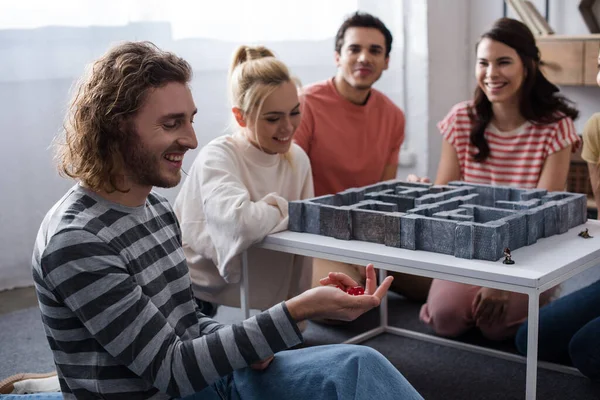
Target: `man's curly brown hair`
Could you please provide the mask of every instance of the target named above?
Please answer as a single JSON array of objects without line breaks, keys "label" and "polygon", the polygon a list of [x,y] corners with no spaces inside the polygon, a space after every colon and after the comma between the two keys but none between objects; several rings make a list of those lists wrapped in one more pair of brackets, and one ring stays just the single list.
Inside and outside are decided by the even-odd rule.
[{"label": "man's curly brown hair", "polygon": [[111,192],[128,190],[119,187],[117,179],[124,166],[123,153],[123,144],[127,142],[125,135],[132,133],[127,127],[131,119],[142,106],[149,91],[172,82],[187,84],[191,81],[192,69],[186,61],[170,52],[163,51],[150,42],[126,42],[115,47],[94,63],[88,73],[81,81],[69,108],[62,133],[55,141],[57,164],[61,175],[77,179],[90,189]]}]

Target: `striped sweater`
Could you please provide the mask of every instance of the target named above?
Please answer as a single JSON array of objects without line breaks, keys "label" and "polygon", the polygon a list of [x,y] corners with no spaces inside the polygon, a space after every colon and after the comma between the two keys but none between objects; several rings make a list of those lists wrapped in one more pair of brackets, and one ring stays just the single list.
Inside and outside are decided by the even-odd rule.
[{"label": "striped sweater", "polygon": [[238,325],[224,326],[198,312],[193,299],[190,278],[181,244],[180,230],[176,217],[166,199],[152,192],[143,206],[132,208],[109,202],[76,184],[47,214],[38,233],[33,254],[33,274],[46,335],[53,353],[63,394],[66,399],[102,397],[108,399],[164,399],[187,396],[201,390],[236,369],[242,368],[301,342],[301,335],[283,302]]},{"label": "striped sweater", "polygon": [[556,122],[543,125],[538,125],[528,122],[513,131],[507,132],[500,131],[491,122],[485,129],[484,136],[490,146],[490,155],[483,163],[477,162],[472,157],[479,152],[476,147],[470,143],[470,134],[472,123],[468,115],[468,110],[472,103],[467,101],[455,105],[444,119],[438,123],[438,127],[445,140],[455,148],[460,163],[461,179],[467,182],[533,188],[537,186],[545,161],[549,156],[571,145],[576,149],[580,142],[571,118],[565,117]]}]

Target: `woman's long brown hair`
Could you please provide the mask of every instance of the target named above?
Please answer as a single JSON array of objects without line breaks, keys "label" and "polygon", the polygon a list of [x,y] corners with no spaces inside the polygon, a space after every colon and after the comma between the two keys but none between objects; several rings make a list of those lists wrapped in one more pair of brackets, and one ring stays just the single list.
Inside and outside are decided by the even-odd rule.
[{"label": "woman's long brown hair", "polygon": [[[522,85],[519,109],[524,118],[536,124],[547,124],[555,122],[565,117],[576,119],[579,114],[578,110],[571,106],[569,100],[559,94],[559,90],[555,85],[548,81],[540,70],[540,54],[533,35],[527,26],[519,21],[507,18],[501,18],[495,22],[492,28],[481,36],[476,48],[483,39],[487,38],[504,44],[516,50],[526,71],[526,75]],[[492,105],[479,85],[475,90],[473,104],[469,111],[469,117],[473,123],[470,135],[470,142],[478,149],[478,153],[474,155],[474,161],[483,162],[489,157],[490,151],[489,145],[484,137],[484,133],[493,116]]]}]

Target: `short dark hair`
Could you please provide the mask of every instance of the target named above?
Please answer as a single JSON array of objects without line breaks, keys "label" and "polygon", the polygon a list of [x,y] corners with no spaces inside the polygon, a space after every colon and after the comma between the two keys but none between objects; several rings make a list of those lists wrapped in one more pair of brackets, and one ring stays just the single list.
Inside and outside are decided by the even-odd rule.
[{"label": "short dark hair", "polygon": [[337,53],[341,53],[341,49],[343,45],[345,33],[348,28],[355,27],[373,28],[378,30],[384,35],[386,46],[386,51],[385,56],[388,57],[391,51],[391,49],[393,38],[391,33],[380,19],[370,14],[358,11],[345,19],[345,20],[337,31],[335,43],[335,50]]}]

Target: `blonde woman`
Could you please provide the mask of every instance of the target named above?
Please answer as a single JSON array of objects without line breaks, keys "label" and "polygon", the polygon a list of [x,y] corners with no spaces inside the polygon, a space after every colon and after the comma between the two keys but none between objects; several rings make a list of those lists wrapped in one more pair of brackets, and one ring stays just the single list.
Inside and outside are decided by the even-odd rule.
[{"label": "blonde woman", "polygon": [[[183,246],[191,274],[195,296],[202,311],[213,315],[218,304],[240,307],[241,253],[269,234],[286,229],[288,224],[288,201],[313,197],[313,182],[309,160],[304,151],[291,140],[301,120],[296,80],[291,76],[287,67],[267,48],[242,46],[235,52],[231,66],[229,84],[234,128],[231,134],[216,138],[203,148],[197,157],[175,202],[175,211],[181,223]],[[250,294],[249,307],[256,309],[266,309],[277,303],[290,298],[310,288],[311,268],[303,257],[258,249],[251,249],[248,253]]]}]

